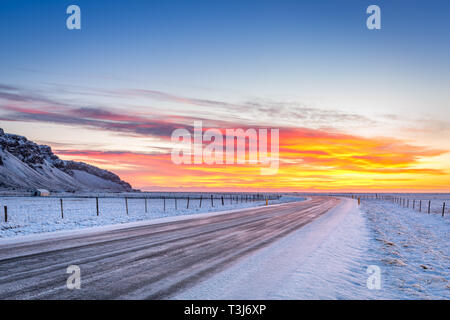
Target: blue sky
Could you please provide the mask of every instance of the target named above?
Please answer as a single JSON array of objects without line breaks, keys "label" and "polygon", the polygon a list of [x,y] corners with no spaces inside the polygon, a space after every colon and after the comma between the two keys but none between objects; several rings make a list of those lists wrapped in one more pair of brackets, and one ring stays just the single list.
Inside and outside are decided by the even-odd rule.
[{"label": "blue sky", "polygon": [[[204,87],[206,83],[218,89],[251,93],[257,95],[272,88],[274,95],[287,95],[297,89],[299,85],[316,80],[326,85],[328,76],[333,83],[343,74],[360,78],[377,78],[384,82],[392,81],[386,74],[396,71],[397,80],[409,81],[417,75],[431,81],[439,70],[449,71],[450,33],[448,23],[450,16],[450,4],[446,1],[226,1],[42,1],[1,0],[0,25],[3,49],[0,54],[0,65],[6,76],[16,82],[27,82],[31,75],[16,69],[27,69],[45,73],[64,74],[63,82],[73,82],[73,77],[83,77],[83,83],[99,84],[101,78],[116,78],[157,86],[171,85],[183,87],[195,86]],[[82,8],[82,31],[70,31],[65,28],[65,8],[73,2]],[[368,31],[365,26],[365,8],[374,2],[382,8],[382,31]],[[344,85],[352,80],[344,79]]]},{"label": "blue sky", "polygon": [[[377,107],[389,111],[396,105],[399,111],[412,110],[419,112],[425,107],[420,103],[431,100],[437,114],[443,110],[449,95],[439,96],[450,84],[450,4],[446,1],[250,1],[98,1],[43,1],[1,0],[0,33],[2,40],[0,55],[1,79],[3,83],[37,88],[48,84],[87,85],[99,88],[149,88],[168,91],[179,94],[226,98],[233,100],[259,98],[289,100],[331,108],[345,108],[370,113],[374,105],[364,103],[364,97],[385,95],[394,102],[380,101]],[[70,31],[65,28],[66,9],[69,4],[78,4],[82,11],[82,31]],[[382,30],[369,31],[365,25],[366,9],[369,4],[378,4],[382,11]],[[408,104],[408,98],[422,102]],[[423,96],[413,96],[423,91]]]}]

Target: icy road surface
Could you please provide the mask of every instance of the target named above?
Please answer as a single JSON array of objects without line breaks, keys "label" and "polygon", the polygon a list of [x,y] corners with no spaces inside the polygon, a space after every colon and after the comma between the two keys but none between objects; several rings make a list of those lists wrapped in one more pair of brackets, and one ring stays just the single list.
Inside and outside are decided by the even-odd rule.
[{"label": "icy road surface", "polygon": [[181,299],[337,299],[356,299],[393,298],[393,296],[384,290],[369,290],[366,284],[368,275],[366,271],[371,262],[365,259],[369,241],[369,231],[366,227],[364,219],[361,215],[356,200],[342,199],[340,204],[309,224],[237,263],[220,273],[179,294],[174,298]]},{"label": "icy road surface", "polygon": [[[194,286],[198,282],[222,271],[243,259],[274,243],[311,222],[343,201],[329,197],[314,197],[306,201],[296,202],[242,210],[221,214],[209,214],[186,217],[160,223],[148,223],[116,229],[54,235],[27,241],[0,240],[0,299],[154,299],[171,298]],[[69,290],[66,286],[68,275],[65,271],[69,265],[78,265],[81,270],[81,289]],[[258,284],[267,289],[267,284],[261,283],[267,276],[245,284],[249,289]],[[309,244],[296,244],[311,253],[315,247],[308,248]],[[271,261],[265,261],[262,271],[270,270]],[[196,296],[200,298],[209,298],[209,296]],[[277,261],[273,261],[273,266],[277,266]],[[188,292],[205,293],[193,290]]]}]

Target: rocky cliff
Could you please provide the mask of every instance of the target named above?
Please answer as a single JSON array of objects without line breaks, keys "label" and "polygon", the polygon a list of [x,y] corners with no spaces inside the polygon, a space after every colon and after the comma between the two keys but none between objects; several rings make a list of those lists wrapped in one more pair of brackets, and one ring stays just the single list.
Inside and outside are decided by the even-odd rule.
[{"label": "rocky cliff", "polygon": [[72,161],[61,160],[54,154],[49,146],[43,145],[39,145],[22,136],[5,133],[0,127],[0,189],[32,190],[38,188],[43,188],[52,191],[112,191],[116,192],[133,190],[130,184],[120,179],[120,177],[113,173],[85,163]]}]

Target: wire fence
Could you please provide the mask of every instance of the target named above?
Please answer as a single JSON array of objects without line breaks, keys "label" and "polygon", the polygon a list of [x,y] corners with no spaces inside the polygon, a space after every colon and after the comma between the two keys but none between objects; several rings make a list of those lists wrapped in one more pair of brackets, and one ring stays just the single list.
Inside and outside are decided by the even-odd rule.
[{"label": "wire fence", "polygon": [[52,220],[59,219],[73,219],[85,217],[104,217],[122,215],[131,215],[135,214],[146,215],[170,213],[185,213],[194,212],[204,209],[208,210],[221,208],[225,209],[232,208],[240,204],[250,204],[254,202],[262,202],[267,205],[274,200],[279,200],[282,195],[276,194],[244,193],[242,194],[180,194],[155,195],[103,196],[71,196],[66,195],[38,196],[34,197],[26,196],[20,196],[0,197],[0,213],[2,217],[1,222],[6,222],[26,220],[27,223],[40,222],[44,219]]},{"label": "wire fence", "polygon": [[350,197],[353,199],[357,199],[359,205],[362,200],[375,200],[388,201],[393,203],[404,208],[408,208],[415,211],[430,214],[440,214],[443,218],[447,212],[447,215],[450,211],[448,207],[449,200],[445,199],[426,199],[425,197],[421,198],[416,195],[411,194],[407,196],[402,195],[382,194],[347,194],[339,196]]}]

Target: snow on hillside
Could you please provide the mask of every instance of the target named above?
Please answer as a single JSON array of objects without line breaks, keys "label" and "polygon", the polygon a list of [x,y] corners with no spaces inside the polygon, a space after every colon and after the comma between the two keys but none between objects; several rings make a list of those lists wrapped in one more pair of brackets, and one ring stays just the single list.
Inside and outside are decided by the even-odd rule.
[{"label": "snow on hillside", "polygon": [[81,162],[67,161],[59,159],[52,151],[50,147],[43,145],[38,145],[21,136],[9,134],[5,134],[0,128],[0,189],[9,190],[13,189],[30,190],[41,188],[48,189],[52,191],[96,191],[101,190],[117,192],[120,191],[132,191],[131,186],[112,173]]}]

